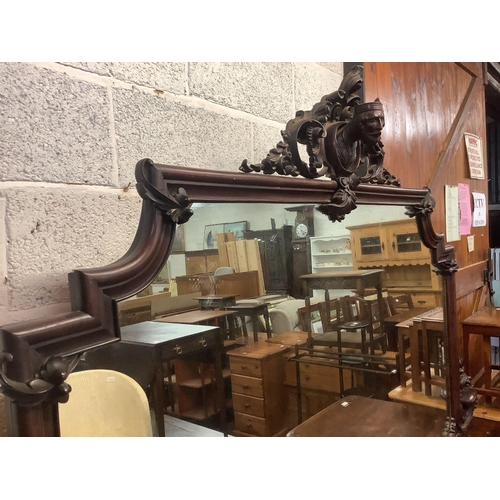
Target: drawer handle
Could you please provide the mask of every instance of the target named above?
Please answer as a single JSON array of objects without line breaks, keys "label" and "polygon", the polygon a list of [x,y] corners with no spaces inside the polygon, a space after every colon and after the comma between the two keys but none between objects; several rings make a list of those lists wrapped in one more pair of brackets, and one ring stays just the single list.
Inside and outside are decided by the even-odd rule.
[{"label": "drawer handle", "polygon": [[243,370],[247,370],[247,367],[246,366],[242,366],[241,369]]},{"label": "drawer handle", "polygon": [[249,386],[248,385],[244,385],[243,388],[244,390],[248,390],[249,388]]},{"label": "drawer handle", "polygon": [[424,304],[427,302],[424,300],[418,300],[417,302],[420,304]]},{"label": "drawer handle", "polygon": [[244,403],[244,408],[247,409],[251,407],[251,405],[247,403],[245,405]]},{"label": "drawer handle", "polygon": [[202,347],[206,347],[207,346],[207,342],[203,337],[199,342]]},{"label": "drawer handle", "polygon": [[178,355],[182,353],[182,347],[178,345],[177,344],[174,348],[174,350]]}]

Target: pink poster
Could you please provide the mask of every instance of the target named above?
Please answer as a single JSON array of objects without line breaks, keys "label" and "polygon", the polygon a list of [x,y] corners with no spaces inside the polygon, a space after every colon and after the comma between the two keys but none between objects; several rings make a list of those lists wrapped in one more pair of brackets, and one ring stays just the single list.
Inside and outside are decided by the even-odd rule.
[{"label": "pink poster", "polygon": [[459,203],[459,223],[460,235],[469,235],[471,231],[472,218],[471,211],[471,204],[469,186],[468,184],[459,183],[458,185],[459,197],[458,195]]}]

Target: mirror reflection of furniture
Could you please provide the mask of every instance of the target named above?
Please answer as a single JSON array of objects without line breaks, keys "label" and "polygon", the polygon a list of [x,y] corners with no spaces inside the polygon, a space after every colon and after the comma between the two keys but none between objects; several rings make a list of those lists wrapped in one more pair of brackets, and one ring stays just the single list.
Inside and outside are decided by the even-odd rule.
[{"label": "mirror reflection of furniture", "polygon": [[399,312],[406,310],[413,309],[414,305],[413,300],[411,295],[407,293],[408,294],[394,295],[389,295],[386,299],[386,303],[388,307],[389,315],[391,316],[396,314]]},{"label": "mirror reflection of furniture", "polygon": [[[420,393],[424,382],[426,396],[431,396],[430,384],[444,387],[444,381],[441,376],[443,372],[442,361],[444,357],[442,342],[443,319],[442,308],[437,308],[414,308],[397,314],[391,319],[400,318],[401,320],[396,326],[398,333],[399,371],[401,389],[407,386],[406,379],[411,379],[411,391]],[[431,366],[435,375],[431,377]]]},{"label": "mirror reflection of furniture", "polygon": [[259,332],[262,328],[260,326],[260,316],[264,318],[265,331],[267,338],[271,338],[272,334],[268,306],[266,303],[252,304],[247,304],[241,303],[236,305],[228,306],[224,309],[235,312],[241,323],[244,337],[248,338],[247,317],[250,318],[253,330],[253,338],[254,342],[259,342]]},{"label": "mirror reflection of furniture", "polygon": [[59,413],[61,433],[61,437],[152,437],[151,415],[147,398],[145,392],[135,380],[125,374],[112,370],[97,369],[76,372],[69,375],[68,382],[72,387],[73,394],[67,403],[59,405]]},{"label": "mirror reflection of furniture", "polygon": [[[368,342],[370,354],[374,354],[376,345],[385,353],[387,349],[387,338],[385,332],[381,329],[380,318],[378,309],[376,310],[361,297],[353,296],[345,296],[338,299],[337,310],[337,328],[340,337],[340,332],[345,329],[348,332],[360,330],[368,333]],[[361,350],[364,353],[368,352],[366,334],[362,334],[363,342]],[[339,321],[340,315],[340,310],[342,310],[343,321]]]},{"label": "mirror reflection of furniture", "polygon": [[234,274],[235,270],[231,267],[219,267],[215,270],[214,275],[215,276],[217,276],[230,274]]},{"label": "mirror reflection of furniture", "polygon": [[376,267],[384,269],[383,280],[383,286],[388,289],[391,295],[408,294],[416,305],[421,307],[442,305],[441,287],[438,277],[433,271],[429,250],[424,246],[414,219],[407,219],[353,226],[349,226],[352,241],[353,265],[355,269],[371,269]]}]

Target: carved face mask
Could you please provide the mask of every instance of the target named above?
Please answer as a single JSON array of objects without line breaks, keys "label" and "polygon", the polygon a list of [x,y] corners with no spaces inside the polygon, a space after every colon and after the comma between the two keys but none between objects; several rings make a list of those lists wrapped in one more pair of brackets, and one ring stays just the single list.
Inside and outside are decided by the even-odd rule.
[{"label": "carved face mask", "polygon": [[381,139],[381,132],[385,124],[384,112],[381,110],[371,110],[363,112],[359,115],[360,131],[360,140],[368,145],[374,145]]}]

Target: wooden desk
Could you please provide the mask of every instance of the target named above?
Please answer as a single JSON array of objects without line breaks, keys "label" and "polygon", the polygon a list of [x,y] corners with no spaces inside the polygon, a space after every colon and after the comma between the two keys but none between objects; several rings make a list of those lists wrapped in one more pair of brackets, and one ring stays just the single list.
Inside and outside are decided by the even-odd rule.
[{"label": "wooden desk", "polygon": [[434,408],[385,401],[359,396],[349,396],[338,401],[307,420],[288,433],[288,437],[435,437],[440,436],[445,424],[445,412]]},{"label": "wooden desk", "polygon": [[[486,306],[467,318],[462,322],[464,355],[464,366],[466,371],[472,378],[473,385],[478,384],[482,386],[476,388],[478,393],[486,396],[486,403],[490,404],[493,397],[500,397],[500,389],[493,386],[491,376],[491,337],[500,337],[500,310],[492,306]],[[470,335],[482,335],[482,367],[480,371],[474,375],[470,372],[469,343],[469,339]],[[484,380],[484,384],[480,384],[481,380]]]},{"label": "wooden desk", "polygon": [[[154,321],[149,321],[127,326],[121,328],[121,342],[135,346],[142,350],[146,348],[151,350],[154,354],[155,364],[155,376],[153,381],[154,401],[154,409],[158,432],[161,437],[165,437],[164,420],[164,409],[166,405],[164,389],[164,380],[163,363],[174,359],[182,354],[188,354],[200,352],[211,352],[213,356],[218,399],[218,406],[220,414],[220,423],[222,432],[226,435],[226,409],[223,380],[222,367],[223,341],[219,327],[176,324]],[[174,401],[171,380],[171,375],[168,371],[169,384],[172,406]]]},{"label": "wooden desk", "polygon": [[195,310],[155,319],[155,322],[188,324],[195,325],[202,325],[221,326],[221,320],[227,320],[227,328],[230,340],[235,338],[235,325],[234,318],[236,314],[236,311],[218,310]]},{"label": "wooden desk", "polygon": [[193,299],[198,301],[198,306],[200,310],[211,309],[218,309],[222,310],[227,307],[232,306],[236,304],[236,298],[239,294],[226,294],[222,295],[209,295],[197,297]]}]

